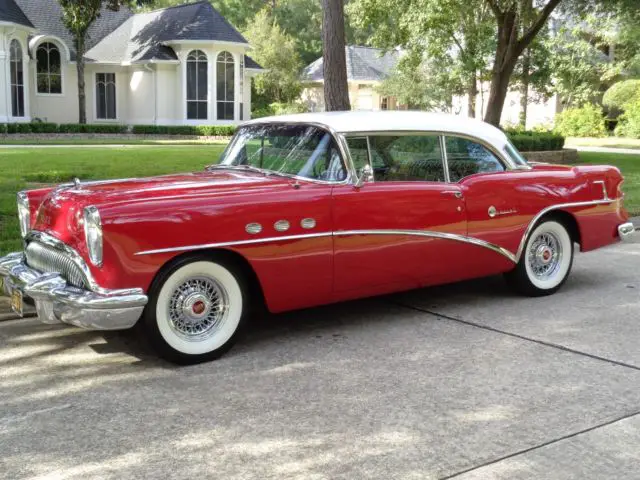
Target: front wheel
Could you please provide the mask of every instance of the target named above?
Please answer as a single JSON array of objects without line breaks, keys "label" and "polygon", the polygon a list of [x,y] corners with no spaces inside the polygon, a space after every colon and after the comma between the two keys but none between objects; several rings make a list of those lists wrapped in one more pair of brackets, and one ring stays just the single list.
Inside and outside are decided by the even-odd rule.
[{"label": "front wheel", "polygon": [[541,296],[553,294],[559,289],[566,280],[570,272],[572,266],[574,250],[573,242],[569,233],[564,225],[554,220],[547,220],[539,224],[533,231],[527,240],[519,262],[514,270],[506,274],[507,283],[521,293],[531,296]]},{"label": "front wheel", "polygon": [[166,272],[162,273],[151,288],[149,299],[144,316],[144,330],[154,348],[163,358],[178,364],[192,364],[215,359],[227,352],[233,345],[245,316],[246,308],[245,283],[237,270],[228,262],[199,258],[187,258],[179,262]]}]

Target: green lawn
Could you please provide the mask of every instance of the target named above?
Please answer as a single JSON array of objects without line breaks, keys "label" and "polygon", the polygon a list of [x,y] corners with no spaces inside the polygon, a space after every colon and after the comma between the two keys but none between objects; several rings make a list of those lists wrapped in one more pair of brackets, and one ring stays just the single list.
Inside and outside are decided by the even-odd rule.
[{"label": "green lawn", "polygon": [[580,163],[589,164],[604,164],[616,166],[620,169],[625,179],[623,187],[625,194],[625,205],[631,216],[636,216],[640,215],[640,155],[600,153],[598,152],[579,152]]},{"label": "green lawn", "polygon": [[31,138],[15,139],[10,136],[0,137],[0,145],[99,145],[200,145],[206,145],[217,144],[226,145],[229,140],[209,140],[189,139],[149,139],[145,138],[133,139],[127,138],[123,139],[113,138],[57,138],[39,139]]},{"label": "green lawn", "polygon": [[[208,164],[216,163],[224,147],[223,144],[173,147],[169,146],[156,146],[111,148],[57,148],[45,149],[13,148],[0,150],[0,255],[20,248],[19,228],[16,216],[15,195],[17,191],[27,188],[33,188],[40,184],[53,184],[68,181],[76,177],[84,180],[135,177],[178,172],[202,170]],[[626,155],[582,152],[581,163],[602,164],[611,164],[619,167],[625,176],[626,205],[632,215],[640,215],[640,155]]]},{"label": "green lawn", "polygon": [[570,137],[566,139],[565,147],[570,148],[579,146],[592,147],[623,148],[636,149],[640,149],[640,139],[614,137],[594,138],[580,138]]},{"label": "green lawn", "polygon": [[16,192],[26,188],[33,188],[39,184],[54,184],[68,181],[76,177],[85,180],[146,176],[169,173],[201,170],[207,165],[217,162],[224,147],[223,143],[213,145],[173,147],[169,146],[159,147],[90,148],[12,149],[0,149],[0,255],[19,249],[21,244],[16,213]]}]

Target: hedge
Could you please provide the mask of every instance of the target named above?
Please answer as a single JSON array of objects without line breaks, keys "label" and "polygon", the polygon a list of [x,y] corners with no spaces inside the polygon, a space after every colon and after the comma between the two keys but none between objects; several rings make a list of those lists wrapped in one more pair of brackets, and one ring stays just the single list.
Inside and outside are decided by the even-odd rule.
[{"label": "hedge", "polygon": [[184,125],[172,126],[146,125],[137,125],[130,127],[126,125],[114,124],[60,124],[41,122],[34,122],[30,123],[18,123],[0,124],[0,134],[58,133],[69,134],[123,134],[130,133],[144,135],[173,135],[196,136],[232,136],[235,132],[236,126],[230,126],[209,125],[193,126]]},{"label": "hedge", "polygon": [[507,132],[508,137],[516,148],[521,152],[544,151],[555,151],[564,149],[565,138],[564,136],[551,132],[517,131],[519,132]]},{"label": "hedge", "polygon": [[196,136],[232,136],[235,132],[236,126],[230,126],[207,125],[195,126],[184,125],[172,126],[145,125],[134,125],[131,132],[135,134],[152,135],[187,135]]}]

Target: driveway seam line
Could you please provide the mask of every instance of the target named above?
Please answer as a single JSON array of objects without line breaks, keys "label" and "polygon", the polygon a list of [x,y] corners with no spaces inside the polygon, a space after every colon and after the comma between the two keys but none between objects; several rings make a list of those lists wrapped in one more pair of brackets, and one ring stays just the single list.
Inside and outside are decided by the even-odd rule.
[{"label": "driveway seam line", "polygon": [[630,364],[588,353],[577,350],[561,345],[546,341],[528,337],[507,331],[474,322],[453,317],[399,302],[390,302],[398,306],[428,314],[451,321],[493,332],[545,346],[597,360],[616,365],[640,371],[640,367]]},{"label": "driveway seam line", "polygon": [[444,477],[440,477],[439,480],[449,480],[472,471],[489,466],[532,451],[581,435],[616,423],[633,417],[639,415],[640,411],[636,411],[631,413],[623,415],[606,422],[554,439],[532,447],[515,452],[497,459],[488,461],[480,465],[469,468]]}]

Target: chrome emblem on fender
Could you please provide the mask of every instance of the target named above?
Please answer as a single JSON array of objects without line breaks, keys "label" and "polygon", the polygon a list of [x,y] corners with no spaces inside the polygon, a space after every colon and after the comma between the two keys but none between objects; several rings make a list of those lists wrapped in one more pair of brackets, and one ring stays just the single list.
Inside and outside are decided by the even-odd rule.
[{"label": "chrome emblem on fender", "polygon": [[252,234],[257,234],[261,232],[262,230],[262,225],[258,223],[250,223],[246,225],[245,229],[247,233]]},{"label": "chrome emblem on fender", "polygon": [[301,220],[300,224],[303,229],[310,229],[315,228],[316,224],[316,223],[315,219],[311,218],[306,218],[302,220]]},{"label": "chrome emblem on fender", "polygon": [[283,232],[287,231],[290,227],[290,223],[286,220],[280,220],[274,223],[274,229],[279,232]]},{"label": "chrome emblem on fender", "polygon": [[517,210],[512,208],[513,209],[501,210],[497,210],[494,206],[490,206],[488,210],[488,214],[490,218],[495,218],[493,217],[497,216],[512,214],[517,213]]},{"label": "chrome emblem on fender", "polygon": [[488,214],[490,218],[494,218],[497,214],[497,210],[494,206],[490,206],[488,210]]}]

